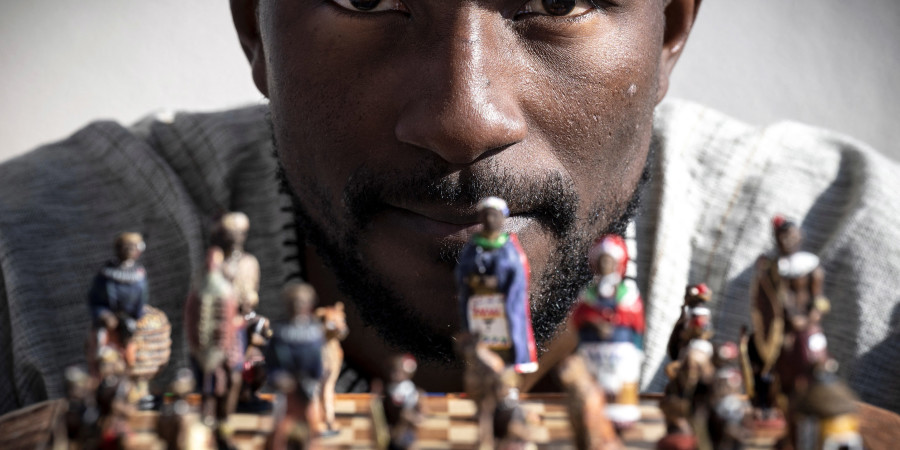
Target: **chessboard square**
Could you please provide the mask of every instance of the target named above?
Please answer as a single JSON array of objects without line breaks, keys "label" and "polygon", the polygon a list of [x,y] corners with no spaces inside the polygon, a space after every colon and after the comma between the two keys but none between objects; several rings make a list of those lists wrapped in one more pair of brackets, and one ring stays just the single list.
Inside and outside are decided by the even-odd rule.
[{"label": "chessboard square", "polygon": [[468,425],[456,424],[447,430],[447,440],[453,443],[473,443],[477,442],[478,434],[478,427],[475,425]]},{"label": "chessboard square", "polygon": [[475,416],[477,409],[475,403],[470,400],[462,399],[448,399],[447,404],[447,413],[453,416]]},{"label": "chessboard square", "polygon": [[334,403],[334,409],[336,414],[353,414],[360,410],[358,403],[355,399],[339,400],[336,399]]}]

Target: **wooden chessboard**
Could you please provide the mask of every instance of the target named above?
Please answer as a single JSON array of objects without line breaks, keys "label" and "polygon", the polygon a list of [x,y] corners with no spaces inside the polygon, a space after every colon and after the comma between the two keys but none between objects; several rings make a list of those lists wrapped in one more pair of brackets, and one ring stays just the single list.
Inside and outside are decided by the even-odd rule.
[{"label": "wooden chessboard", "polygon": [[[427,396],[425,403],[427,418],[419,430],[419,447],[423,449],[472,449],[477,440],[477,425],[474,419],[475,406],[473,402],[458,395]],[[65,411],[65,402],[60,400],[46,402],[0,417],[0,448],[37,448],[51,436],[54,420]],[[539,420],[530,429],[532,439],[538,449],[559,449],[574,448],[567,416],[564,396],[560,394],[522,395],[525,411]],[[374,447],[370,407],[372,398],[370,394],[338,394],[336,404],[337,419],[340,429],[338,435],[320,439],[320,448],[365,449]],[[643,449],[654,448],[657,440],[665,433],[663,418],[655,399],[643,399],[641,421],[622,435],[627,448]],[[237,446],[242,449],[262,449],[266,439],[273,426],[271,415],[234,414],[229,420]],[[155,437],[156,412],[138,412],[131,418],[131,426],[135,433],[132,443],[134,448],[149,449],[165,447]],[[773,441],[770,437],[754,440],[748,448],[770,448]]]}]

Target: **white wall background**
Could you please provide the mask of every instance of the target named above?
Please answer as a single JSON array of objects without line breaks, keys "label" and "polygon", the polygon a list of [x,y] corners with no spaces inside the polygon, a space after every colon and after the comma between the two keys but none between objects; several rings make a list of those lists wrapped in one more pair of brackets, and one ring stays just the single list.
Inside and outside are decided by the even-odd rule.
[{"label": "white wall background", "polygon": [[[159,108],[210,110],[263,100],[255,89],[233,30],[226,1],[137,0],[0,0],[0,160],[19,154],[42,143],[60,139],[94,119],[114,119],[127,124]],[[669,95],[700,101],[751,123],[763,124],[785,119],[797,120],[845,132],[866,141],[895,159],[900,159],[896,121],[900,120],[900,0],[705,0],[694,33],[676,72]]]}]

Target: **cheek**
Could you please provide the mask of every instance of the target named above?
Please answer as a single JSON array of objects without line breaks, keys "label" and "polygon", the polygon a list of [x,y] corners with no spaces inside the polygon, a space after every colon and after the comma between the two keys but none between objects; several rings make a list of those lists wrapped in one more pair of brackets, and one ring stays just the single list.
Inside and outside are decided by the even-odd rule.
[{"label": "cheek", "polygon": [[380,51],[365,43],[372,37],[365,33],[347,33],[329,25],[333,14],[323,7],[300,13],[287,12],[270,21],[271,32],[265,35],[270,103],[278,149],[287,174],[296,189],[301,191],[313,179],[319,191],[311,194],[328,196],[332,203],[338,202],[349,175],[379,151],[372,148],[378,137],[391,132],[391,94],[386,88],[390,83],[384,72],[376,70]]},{"label": "cheek", "polygon": [[529,117],[544,140],[556,151],[556,157],[572,176],[582,197],[582,206],[611,201],[628,201],[641,174],[649,147],[653,114],[658,86],[658,52],[657,34],[651,24],[635,29],[620,27],[591,38],[574,42],[561,49],[548,50],[541,55],[537,73],[542,74],[528,98]]}]

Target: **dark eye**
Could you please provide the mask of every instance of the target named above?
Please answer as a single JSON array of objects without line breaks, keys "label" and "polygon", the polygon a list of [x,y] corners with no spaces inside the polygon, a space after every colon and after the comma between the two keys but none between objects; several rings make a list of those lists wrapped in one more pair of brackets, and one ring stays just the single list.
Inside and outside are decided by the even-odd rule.
[{"label": "dark eye", "polygon": [[398,0],[331,0],[336,4],[351,11],[362,12],[401,11],[405,12],[409,10],[402,1]]},{"label": "dark eye", "polygon": [[577,16],[585,13],[595,8],[589,0],[529,0],[515,15],[530,14],[536,14],[554,16],[560,17],[565,16]]}]

